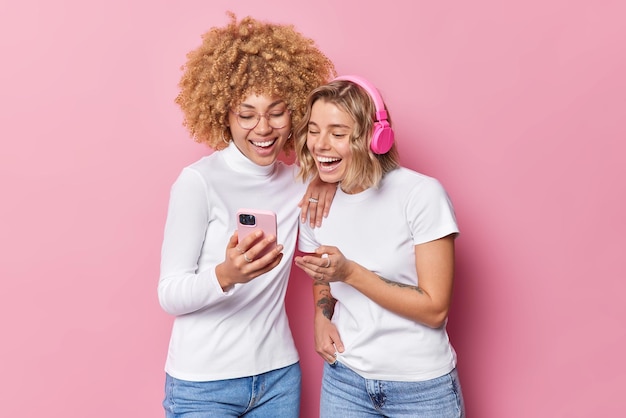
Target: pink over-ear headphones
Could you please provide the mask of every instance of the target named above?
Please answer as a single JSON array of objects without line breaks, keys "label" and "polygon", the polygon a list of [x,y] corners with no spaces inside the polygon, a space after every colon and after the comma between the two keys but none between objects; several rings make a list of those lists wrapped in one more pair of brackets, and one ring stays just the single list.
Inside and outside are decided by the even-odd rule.
[{"label": "pink over-ear headphones", "polygon": [[362,87],[370,96],[374,102],[376,110],[374,126],[370,146],[371,151],[376,154],[386,154],[391,148],[394,141],[394,133],[388,122],[388,117],[385,108],[383,100],[378,91],[372,84],[362,77],[353,75],[339,76],[333,80],[341,80],[350,81]]}]

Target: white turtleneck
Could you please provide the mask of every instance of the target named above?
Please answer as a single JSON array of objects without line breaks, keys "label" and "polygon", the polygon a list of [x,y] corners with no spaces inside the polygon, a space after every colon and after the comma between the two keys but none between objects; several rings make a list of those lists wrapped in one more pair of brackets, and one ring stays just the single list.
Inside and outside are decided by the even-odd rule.
[{"label": "white turtleneck", "polygon": [[[284,298],[296,243],[299,220],[298,202],[304,193],[305,185],[295,179],[296,169],[279,161],[269,166],[259,166],[248,159],[232,144],[226,149],[212,154],[183,169],[172,187],[162,249],[161,268],[158,290],[159,301],[165,311],[175,316],[165,369],[168,374],[179,379],[193,381],[209,381],[255,375],[290,365],[298,361],[298,355],[293,341],[284,307]],[[227,292],[222,291],[215,274],[215,266],[224,260],[227,243],[236,228],[236,211],[242,207],[275,211],[278,224],[277,242],[284,246],[284,256],[278,267],[246,284],[237,284]]]}]

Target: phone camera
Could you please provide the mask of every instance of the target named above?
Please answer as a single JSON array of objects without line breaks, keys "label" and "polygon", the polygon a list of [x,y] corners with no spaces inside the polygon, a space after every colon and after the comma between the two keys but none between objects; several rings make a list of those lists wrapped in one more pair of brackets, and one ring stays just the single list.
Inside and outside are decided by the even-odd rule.
[{"label": "phone camera", "polygon": [[250,214],[240,214],[239,217],[239,221],[242,225],[253,226],[256,224],[256,220],[254,215]]}]

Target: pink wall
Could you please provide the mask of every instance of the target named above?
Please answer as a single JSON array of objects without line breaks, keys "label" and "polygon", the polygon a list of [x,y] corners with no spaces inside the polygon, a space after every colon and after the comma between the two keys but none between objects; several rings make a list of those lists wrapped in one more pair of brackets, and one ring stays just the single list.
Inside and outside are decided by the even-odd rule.
[{"label": "pink wall", "polygon": [[[456,348],[469,417],[491,418],[616,416],[626,405],[622,391],[625,368],[624,248],[626,197],[624,158],[626,134],[626,33],[622,1],[388,1],[389,8],[375,9],[360,0],[300,2],[282,0],[250,1],[86,1],[3,0],[0,10],[0,136],[2,143],[0,154],[0,276],[2,280],[0,314],[2,374],[0,395],[2,417],[161,417],[163,367],[171,321],[159,308],[156,296],[160,244],[170,184],[181,168],[207,152],[188,138],[173,100],[184,54],[199,43],[201,32],[226,22],[225,9],[292,24],[317,40],[343,73],[359,73],[375,81],[390,105],[405,165],[441,179],[453,198],[463,233],[458,242],[458,279],[449,330]],[[316,417],[320,361],[312,349],[309,279],[296,275],[290,290],[289,309],[304,368],[303,417]]]}]

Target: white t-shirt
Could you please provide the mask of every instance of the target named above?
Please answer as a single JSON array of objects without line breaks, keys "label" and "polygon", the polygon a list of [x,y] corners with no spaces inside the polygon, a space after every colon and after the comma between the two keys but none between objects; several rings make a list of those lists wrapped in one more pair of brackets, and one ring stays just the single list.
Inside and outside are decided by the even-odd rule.
[{"label": "white t-shirt", "polygon": [[[161,268],[158,290],[159,301],[164,310],[175,316],[165,368],[166,372],[175,378],[191,381],[211,381],[255,375],[290,365],[299,360],[290,330],[284,306],[284,299],[296,243],[299,220],[299,209],[297,205],[305,190],[305,185],[295,179],[296,167],[287,165],[279,161],[270,166],[259,166],[250,161],[232,144],[226,149],[212,154],[183,169],[172,187],[162,249]],[[223,292],[215,275],[215,266],[224,261],[227,242],[236,228],[236,211],[241,208],[271,210],[277,214],[277,241],[284,246],[284,257],[277,267],[245,284],[237,284],[227,292]]]},{"label": "white t-shirt", "polygon": [[[452,205],[445,190],[437,180],[405,168],[399,168],[386,174],[378,189],[371,188],[357,194],[345,194],[338,188],[330,213],[320,228],[313,229],[303,224],[300,230],[299,249],[304,252],[312,252],[320,245],[336,246],[348,258],[386,279],[415,286],[419,282],[416,271],[414,246],[453,234],[458,234],[458,229]],[[456,355],[449,341],[445,327],[434,329],[405,318],[383,308],[352,287],[342,282],[331,282],[332,296],[338,300],[332,320],[336,325],[346,350],[338,356],[338,360],[365,378],[400,381],[422,381],[441,376],[451,371],[456,366]]]}]

